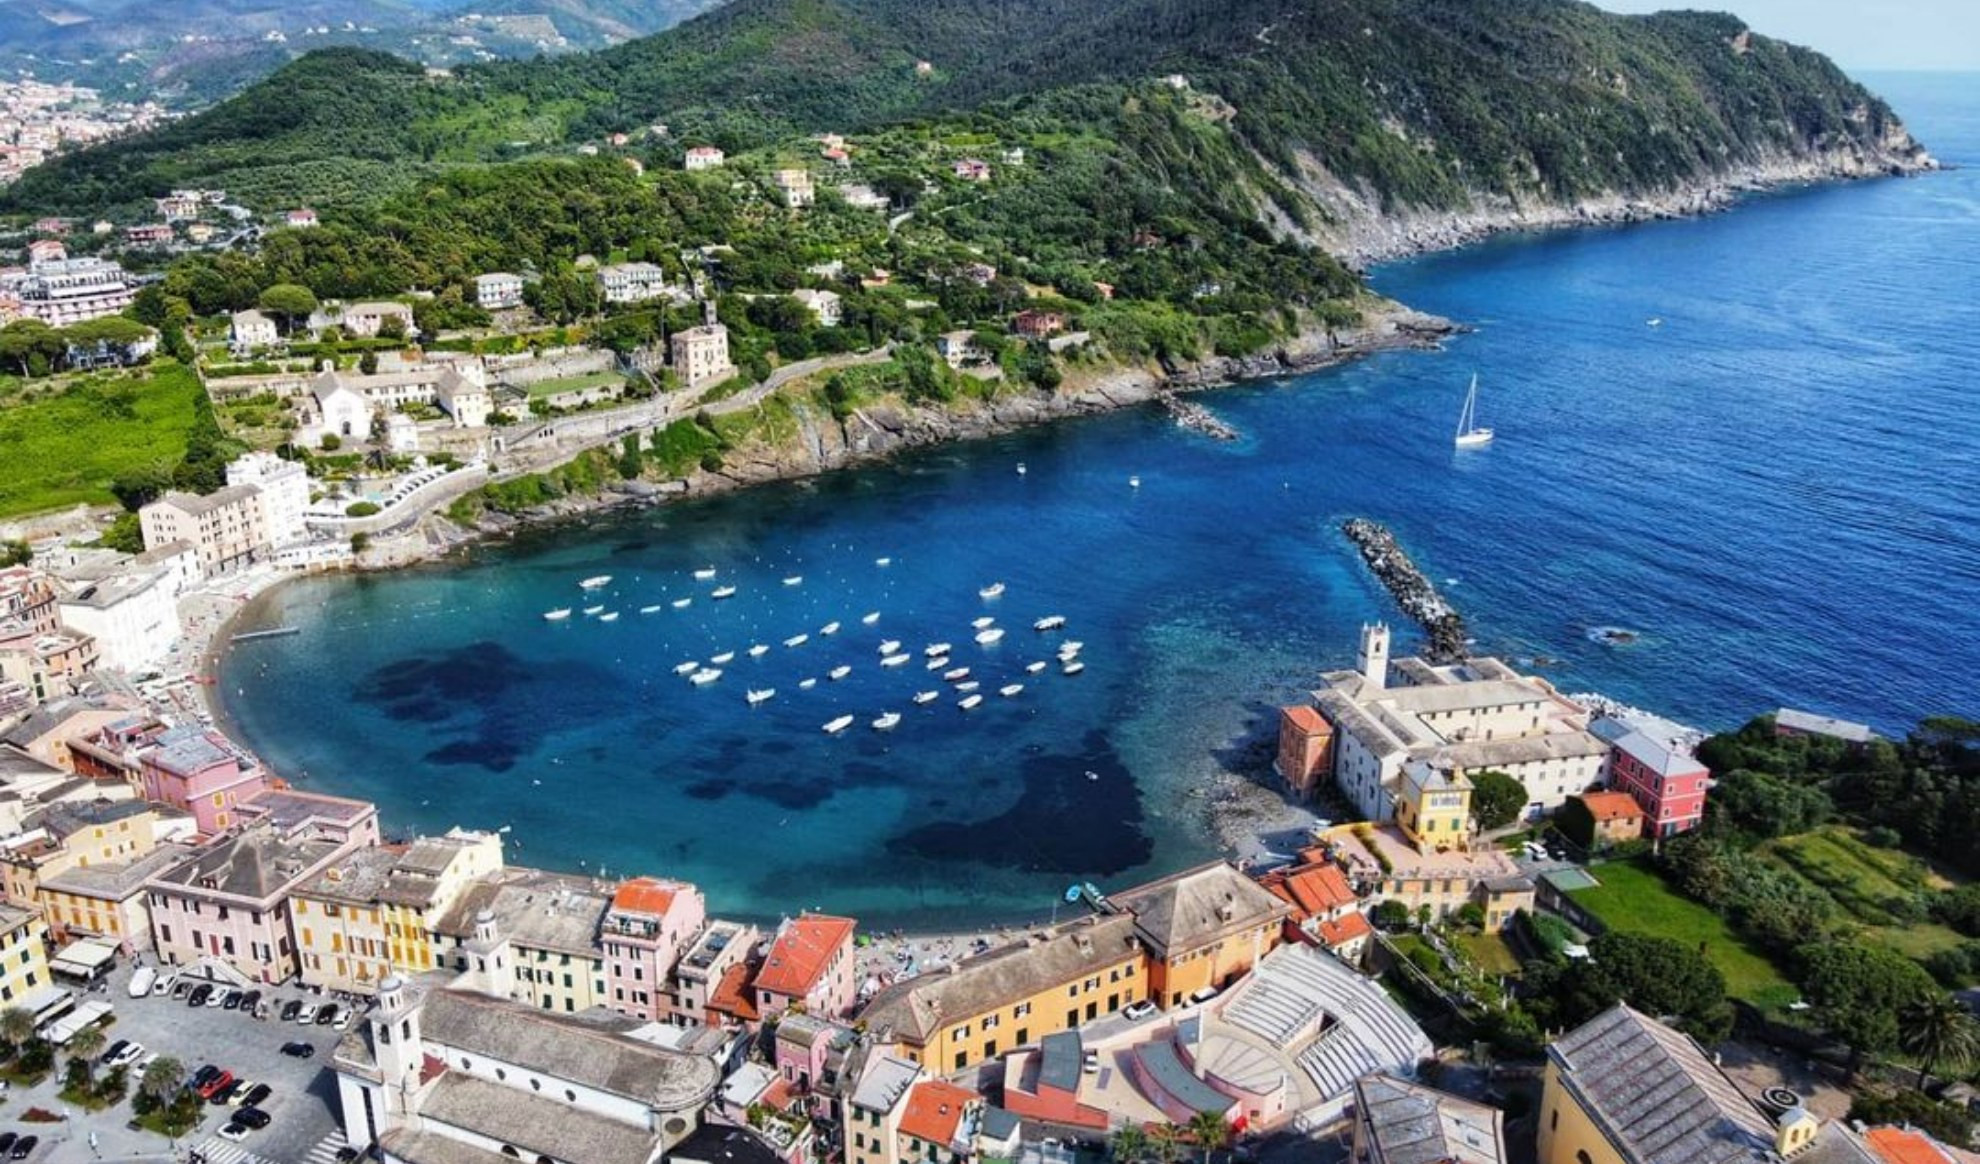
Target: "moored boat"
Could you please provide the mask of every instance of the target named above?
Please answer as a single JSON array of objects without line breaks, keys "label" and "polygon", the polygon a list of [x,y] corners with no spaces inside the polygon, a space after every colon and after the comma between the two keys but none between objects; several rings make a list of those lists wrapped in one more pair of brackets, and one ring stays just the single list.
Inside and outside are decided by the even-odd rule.
[{"label": "moored boat", "polygon": [[693,684],[698,686],[708,684],[720,679],[723,673],[720,669],[712,668],[705,668],[689,675],[689,681]]},{"label": "moored boat", "polygon": [[992,584],[979,590],[979,597],[986,599],[993,599],[1001,596],[1006,590],[1005,584],[1000,581]]},{"label": "moored boat", "polygon": [[1051,615],[1038,619],[1034,624],[1034,629],[1041,632],[1062,628],[1066,622],[1065,616]]},{"label": "moored boat", "polygon": [[877,649],[877,653],[884,655],[890,655],[898,652],[902,644],[900,640],[890,639],[882,642]]},{"label": "moored boat", "polygon": [[567,607],[546,611],[542,616],[545,621],[557,622],[569,619],[572,613],[572,609]]},{"label": "moored boat", "polygon": [[640,607],[638,613],[645,615],[655,613],[662,609],[661,604],[653,604]]},{"label": "moored boat", "polygon": [[1074,676],[1080,674],[1084,669],[1084,663],[1075,659],[1066,661],[1062,669],[1062,673],[1067,676]]},{"label": "moored boat", "polygon": [[958,702],[958,707],[965,711],[973,709],[982,702],[983,696],[979,694],[971,694],[966,696]]},{"label": "moored boat", "polygon": [[675,674],[682,675],[688,675],[700,669],[702,665],[697,661],[689,661],[676,665],[673,669]]},{"label": "moored boat", "polygon": [[760,657],[768,652],[770,648],[766,645],[762,644],[751,645],[747,653],[753,658]]},{"label": "moored boat", "polygon": [[969,680],[955,685],[955,690],[960,693],[966,693],[975,691],[979,689],[981,685],[979,681],[973,680]]},{"label": "moored boat", "polygon": [[786,639],[783,645],[789,648],[794,648],[804,644],[809,639],[809,635],[801,633]]},{"label": "moored boat", "polygon": [[715,578],[717,571],[713,568],[703,568],[693,571],[693,577],[697,580],[709,580]]},{"label": "moored boat", "polygon": [[991,616],[982,616],[973,620],[972,624],[974,628],[979,630],[987,628],[995,623],[995,618]]},{"label": "moored boat", "polygon": [[975,640],[978,644],[987,646],[997,643],[1005,634],[1002,628],[993,627],[982,631],[975,636]]},{"label": "moored boat", "polygon": [[816,678],[807,678],[800,681],[799,685],[800,689],[807,690],[814,688],[817,682]]},{"label": "moored boat", "polygon": [[899,713],[893,712],[886,712],[871,722],[874,730],[883,731],[891,730],[899,724],[901,717]]},{"label": "moored boat", "polygon": [[916,694],[913,698],[913,702],[918,705],[925,704],[933,701],[939,697],[939,692],[935,691],[924,691]]},{"label": "moored boat", "polygon": [[837,621],[832,621],[820,628],[820,635],[835,635],[842,625]]},{"label": "moored boat", "polygon": [[723,586],[712,591],[710,597],[714,599],[725,599],[733,596],[736,592],[736,587],[732,586]]},{"label": "moored boat", "polygon": [[599,616],[600,623],[609,623],[617,621],[620,616],[618,611],[612,611]]},{"label": "moored boat", "polygon": [[944,673],[942,677],[945,682],[956,682],[968,677],[970,673],[969,667],[958,667]]},{"label": "moored boat", "polygon": [[585,590],[594,590],[602,588],[612,581],[612,575],[602,575],[585,578],[579,582],[580,587]]},{"label": "moored boat", "polygon": [[862,623],[866,625],[873,625],[880,619],[880,612],[875,611],[868,613],[862,617]]},{"label": "moored boat", "polygon": [[592,617],[602,613],[606,608],[602,605],[593,605],[583,609],[581,613],[587,617]]},{"label": "moored boat", "polygon": [[735,658],[735,651],[728,651],[723,653],[712,656],[710,662],[716,665],[725,665],[729,663]]},{"label": "moored boat", "polygon": [[1028,664],[1026,668],[1027,673],[1036,674],[1045,670],[1048,665],[1046,662],[1041,660]]},{"label": "moored boat", "polygon": [[835,681],[840,680],[847,676],[851,672],[852,668],[848,665],[841,665],[828,672],[829,678]]},{"label": "moored boat", "polygon": [[676,609],[682,609],[690,606],[692,602],[692,598],[688,597],[684,597],[672,601],[671,606]]},{"label": "moored boat", "polygon": [[1000,695],[1007,698],[1014,697],[1023,691],[1024,685],[1020,683],[1014,683],[1003,686],[999,690]]},{"label": "moored boat", "polygon": [[835,734],[844,730],[854,722],[854,716],[847,714],[836,718],[828,722],[822,727],[827,734]]},{"label": "moored boat", "polygon": [[802,583],[803,578],[800,574],[796,576],[788,576],[782,579],[783,584],[787,586],[796,586]]},{"label": "moored boat", "polygon": [[882,667],[896,667],[904,664],[909,661],[910,656],[903,653],[899,653],[885,656],[881,661]]},{"label": "moored boat", "polygon": [[924,649],[924,655],[931,658],[947,655],[951,652],[951,644],[944,642],[932,644]]},{"label": "moored boat", "polygon": [[891,557],[880,557],[875,559],[876,566],[885,567],[890,566],[892,561]]},{"label": "moored boat", "polygon": [[746,699],[749,705],[754,706],[767,701],[775,695],[775,689],[749,690],[746,695]]}]

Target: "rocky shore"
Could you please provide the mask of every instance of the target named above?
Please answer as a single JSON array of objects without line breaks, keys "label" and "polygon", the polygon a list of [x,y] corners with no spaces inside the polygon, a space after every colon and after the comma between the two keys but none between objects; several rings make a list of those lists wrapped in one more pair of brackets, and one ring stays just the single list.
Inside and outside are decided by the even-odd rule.
[{"label": "rocky shore", "polygon": [[1468,653],[1468,633],[1462,616],[1446,601],[1385,526],[1363,518],[1350,518],[1342,524],[1343,533],[1356,546],[1367,566],[1405,612],[1420,624],[1430,640],[1422,655],[1434,664],[1461,661]]}]

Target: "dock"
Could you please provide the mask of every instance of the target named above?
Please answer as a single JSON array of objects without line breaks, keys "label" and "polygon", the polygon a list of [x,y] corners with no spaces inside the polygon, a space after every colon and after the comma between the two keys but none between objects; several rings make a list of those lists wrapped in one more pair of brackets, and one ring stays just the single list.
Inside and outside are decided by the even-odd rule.
[{"label": "dock", "polygon": [[284,626],[273,628],[241,633],[231,636],[230,641],[236,644],[268,639],[292,636],[300,633],[300,628],[293,626]]}]

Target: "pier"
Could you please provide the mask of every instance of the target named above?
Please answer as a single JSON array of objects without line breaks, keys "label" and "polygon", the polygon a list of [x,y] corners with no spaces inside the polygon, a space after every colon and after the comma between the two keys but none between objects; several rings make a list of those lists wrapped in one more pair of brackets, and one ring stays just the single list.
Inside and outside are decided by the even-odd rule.
[{"label": "pier", "polygon": [[300,633],[300,628],[292,625],[236,634],[232,636],[230,641],[236,644],[269,639],[292,636]]},{"label": "pier", "polygon": [[1164,407],[1182,428],[1223,441],[1235,441],[1240,437],[1240,432],[1203,406],[1171,394],[1164,394],[1161,399]]},{"label": "pier", "polygon": [[1430,641],[1422,656],[1434,663],[1458,662],[1468,655],[1468,635],[1465,622],[1400,545],[1389,528],[1364,518],[1350,518],[1343,523],[1342,531],[1357,548],[1366,564],[1406,614],[1420,624]]}]

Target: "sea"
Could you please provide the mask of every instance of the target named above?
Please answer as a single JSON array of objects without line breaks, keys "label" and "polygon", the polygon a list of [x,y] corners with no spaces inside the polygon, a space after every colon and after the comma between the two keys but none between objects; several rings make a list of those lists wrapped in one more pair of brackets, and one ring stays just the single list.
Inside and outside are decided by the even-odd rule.
[{"label": "sea", "polygon": [[[1470,622],[1479,645],[1574,691],[1593,691],[1713,730],[1785,704],[1866,721],[1895,734],[1929,714],[1980,714],[1980,169],[1936,175],[1779,191],[1705,219],[1515,237],[1381,267],[1371,278],[1381,292],[1475,328],[1438,351],[1394,353],[1296,378],[1249,383],[1198,397],[1243,436],[1219,443],[1148,407],[920,452],[894,462],[525,534],[454,561],[377,576],[316,578],[281,586],[246,612],[244,627],[295,626],[300,634],[233,646],[220,663],[219,691],[235,731],[297,786],[374,799],[397,836],[464,826],[506,830],[511,861],[608,876],[648,873],[697,881],[719,913],[764,920],[814,907],[906,929],[1045,918],[1072,885],[1116,888],[1217,855],[1203,790],[1223,771],[1263,777],[1277,710],[1352,658],[1361,625],[1385,619],[1406,649],[1417,636],[1339,532],[1350,515],[1386,522]],[[1941,159],[1980,167],[1980,77],[1899,73],[1871,79]],[[1492,446],[1456,452],[1451,437],[1472,376]],[[924,652],[941,641],[968,678],[946,683]],[[698,687],[675,670],[690,661],[722,673]],[[1083,672],[1064,675],[1058,651],[1077,640]],[[979,645],[978,618],[1007,632]],[[881,666],[886,640],[909,660]]]}]

